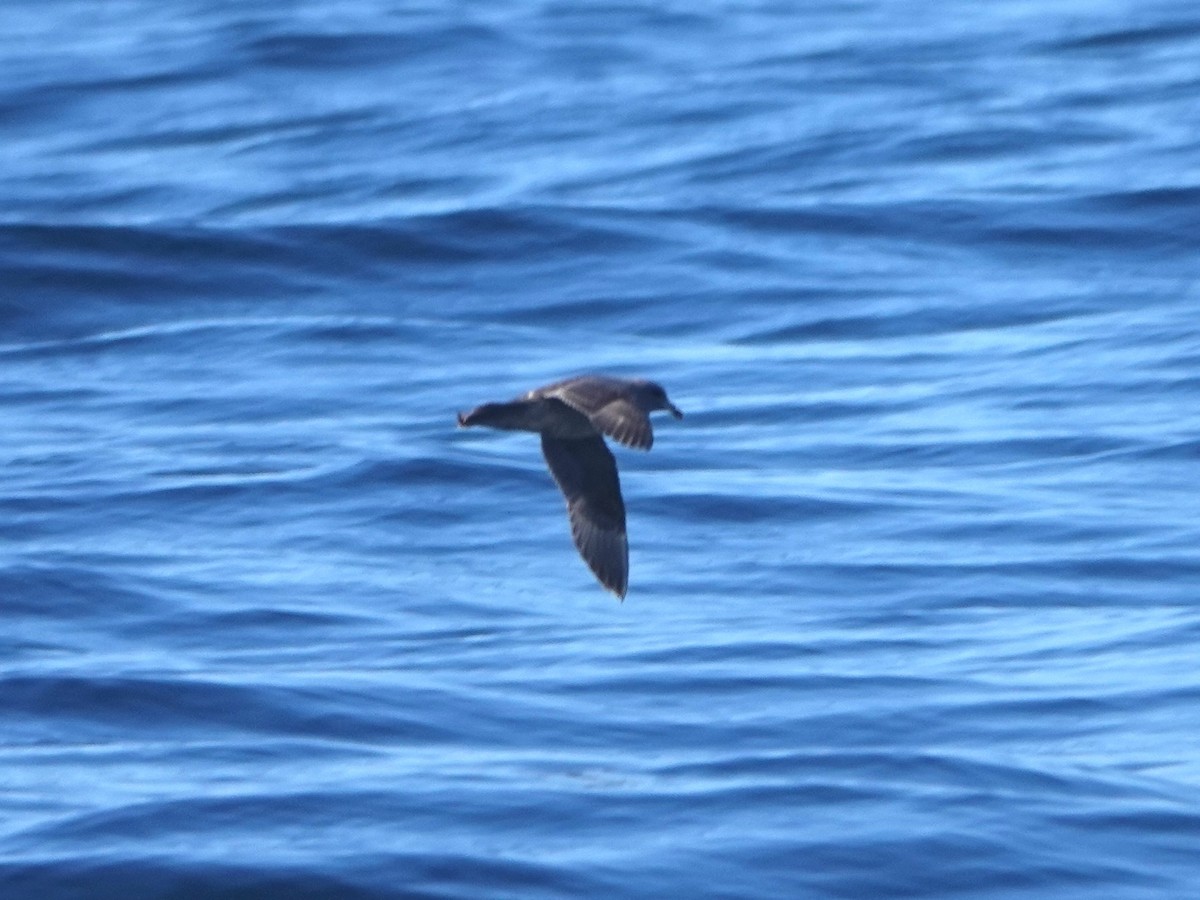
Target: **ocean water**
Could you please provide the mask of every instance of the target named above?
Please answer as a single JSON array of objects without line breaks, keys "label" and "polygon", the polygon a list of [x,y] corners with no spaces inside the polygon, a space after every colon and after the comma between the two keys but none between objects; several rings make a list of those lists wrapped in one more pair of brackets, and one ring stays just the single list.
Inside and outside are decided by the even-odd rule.
[{"label": "ocean water", "polygon": [[[0,898],[1189,898],[1200,892],[1200,135],[1200,12],[1190,3],[578,2],[416,3],[6,0],[0,22]],[[659,421],[652,453],[617,449],[629,518],[632,584],[623,604],[597,586],[571,546],[564,510],[531,435],[455,429],[455,411],[587,370],[662,381],[687,417]]]}]

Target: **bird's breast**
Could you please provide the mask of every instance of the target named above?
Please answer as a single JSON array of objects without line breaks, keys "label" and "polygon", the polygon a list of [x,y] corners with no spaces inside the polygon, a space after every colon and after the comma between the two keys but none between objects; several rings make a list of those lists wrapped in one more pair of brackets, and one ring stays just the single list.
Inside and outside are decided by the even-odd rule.
[{"label": "bird's breast", "polygon": [[597,430],[586,416],[559,400],[551,398],[544,398],[530,402],[530,414],[538,425],[533,429],[549,436],[562,439],[576,439],[592,437],[598,434]]}]

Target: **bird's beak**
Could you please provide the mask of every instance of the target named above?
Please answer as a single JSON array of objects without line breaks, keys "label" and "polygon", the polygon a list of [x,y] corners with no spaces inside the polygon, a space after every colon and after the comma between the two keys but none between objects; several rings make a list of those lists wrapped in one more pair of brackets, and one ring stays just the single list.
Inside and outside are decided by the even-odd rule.
[{"label": "bird's beak", "polygon": [[667,409],[674,418],[679,419],[683,418],[683,412],[672,404],[668,403]]}]

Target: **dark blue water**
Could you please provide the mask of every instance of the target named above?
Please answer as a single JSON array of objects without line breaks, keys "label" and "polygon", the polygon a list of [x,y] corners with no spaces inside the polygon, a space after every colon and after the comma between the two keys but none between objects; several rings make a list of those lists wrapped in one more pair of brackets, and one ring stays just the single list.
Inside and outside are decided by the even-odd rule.
[{"label": "dark blue water", "polygon": [[[1200,886],[1200,135],[1200,16],[1193,3],[394,3],[6,0],[0,18],[0,890],[2,898],[764,897],[1185,898]],[[598,587],[572,549],[563,508],[531,435],[456,430],[454,412],[584,370],[659,379],[688,416],[660,422],[651,454],[618,449],[632,541],[630,594],[622,605]]]}]

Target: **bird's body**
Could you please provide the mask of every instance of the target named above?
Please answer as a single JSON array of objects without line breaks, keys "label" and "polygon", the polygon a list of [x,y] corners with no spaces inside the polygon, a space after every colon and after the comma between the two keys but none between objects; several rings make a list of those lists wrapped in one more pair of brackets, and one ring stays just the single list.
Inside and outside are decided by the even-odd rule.
[{"label": "bird's body", "polygon": [[573,539],[584,560],[602,584],[623,599],[628,584],[628,554],[624,508],[615,461],[602,436],[607,435],[628,446],[649,450],[654,440],[648,413],[662,409],[679,418],[683,414],[668,400],[665,392],[657,383],[587,374],[538,388],[510,402],[486,403],[457,417],[460,427],[480,426],[540,433],[544,459],[567,502]]}]

